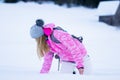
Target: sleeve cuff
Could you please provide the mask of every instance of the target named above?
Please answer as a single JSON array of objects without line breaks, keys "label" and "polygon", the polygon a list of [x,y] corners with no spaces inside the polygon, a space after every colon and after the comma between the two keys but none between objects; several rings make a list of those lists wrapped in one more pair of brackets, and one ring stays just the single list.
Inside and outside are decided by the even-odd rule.
[{"label": "sleeve cuff", "polygon": [[80,68],[76,68],[79,69],[84,69],[84,67],[78,67]]}]

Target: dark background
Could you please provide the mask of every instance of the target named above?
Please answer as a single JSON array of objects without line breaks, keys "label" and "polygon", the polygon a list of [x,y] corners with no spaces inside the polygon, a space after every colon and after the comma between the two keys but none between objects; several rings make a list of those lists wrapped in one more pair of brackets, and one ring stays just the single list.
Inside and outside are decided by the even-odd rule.
[{"label": "dark background", "polygon": [[116,1],[114,0],[4,0],[5,3],[15,3],[20,1],[29,2],[33,2],[31,1],[41,4],[45,2],[53,2],[53,3],[58,5],[61,6],[65,4],[67,4],[65,5],[69,8],[75,6],[83,6],[91,8],[97,8],[99,4],[100,1]]}]

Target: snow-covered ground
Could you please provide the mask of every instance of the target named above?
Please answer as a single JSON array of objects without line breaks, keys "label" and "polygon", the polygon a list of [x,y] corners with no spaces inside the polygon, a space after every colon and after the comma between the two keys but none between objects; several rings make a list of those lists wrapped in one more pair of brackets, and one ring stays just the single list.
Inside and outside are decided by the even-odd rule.
[{"label": "snow-covered ground", "polygon": [[[64,7],[66,6],[60,7],[51,3],[45,3],[41,5],[32,2],[26,3],[21,2],[14,4],[10,4],[0,3],[0,80],[39,80],[60,80],[64,78],[66,80],[78,80],[79,78],[84,80],[116,80],[120,79],[120,57],[120,41],[120,29],[112,26],[110,26],[104,23],[98,22],[98,17],[100,13],[99,13],[98,9],[90,9],[80,6],[82,7],[76,7],[68,8]],[[37,19],[40,18],[44,19],[46,24],[47,23],[52,22],[60,26],[69,32],[69,33],[74,34],[77,36],[81,36],[80,35],[84,37],[84,41],[83,42],[86,47],[88,51],[88,54],[91,56],[93,71],[92,75],[88,75],[80,76],[79,74],[75,75],[69,74],[59,74],[57,71],[57,60],[54,59],[49,75],[48,74],[40,75],[39,73],[43,60],[39,60],[36,53],[36,45],[35,40],[33,40],[30,36],[29,32],[30,28],[34,23],[35,25],[35,20]]]}]

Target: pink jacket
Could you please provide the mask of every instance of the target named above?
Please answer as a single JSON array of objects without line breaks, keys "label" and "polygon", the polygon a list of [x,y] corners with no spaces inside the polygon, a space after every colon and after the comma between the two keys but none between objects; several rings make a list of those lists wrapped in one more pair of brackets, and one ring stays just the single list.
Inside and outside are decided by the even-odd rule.
[{"label": "pink jacket", "polygon": [[[49,35],[48,36],[48,38],[47,42],[50,47],[50,51],[44,56],[44,62],[41,70],[40,73],[48,73],[50,69],[53,57],[54,54],[58,54],[59,55],[61,60],[68,61],[73,61],[77,64],[76,65],[77,68],[84,67],[83,62],[83,58],[87,53],[87,52],[83,44],[78,41],[78,40],[74,38],[69,34],[68,33],[61,30],[55,30],[53,31],[54,24],[52,27],[50,25],[52,24],[48,24],[43,27],[46,27],[46,29],[44,29],[45,34]],[[50,33],[52,32],[48,29],[51,29],[53,32],[53,34],[57,40],[58,40],[62,43],[56,43],[51,40],[49,32]]]}]

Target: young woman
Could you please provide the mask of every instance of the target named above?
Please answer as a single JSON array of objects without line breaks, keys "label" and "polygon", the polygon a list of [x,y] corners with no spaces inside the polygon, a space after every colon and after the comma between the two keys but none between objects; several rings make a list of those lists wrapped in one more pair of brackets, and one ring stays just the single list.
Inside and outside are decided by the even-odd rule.
[{"label": "young woman", "polygon": [[30,32],[31,37],[35,39],[37,43],[37,52],[39,57],[44,57],[44,60],[42,68],[40,72],[41,73],[48,73],[50,69],[54,54],[55,54],[59,55],[62,66],[61,67],[60,72],[65,73],[70,73],[72,74],[74,67],[76,67],[81,75],[84,74],[88,73],[90,72],[89,57],[87,54],[87,52],[84,46],[80,41],[75,38],[73,38],[70,34],[63,30],[57,29],[56,28],[54,24],[52,23],[44,25],[44,21],[42,19],[38,19],[37,21],[36,19],[36,23],[35,25],[31,27]]}]

